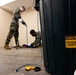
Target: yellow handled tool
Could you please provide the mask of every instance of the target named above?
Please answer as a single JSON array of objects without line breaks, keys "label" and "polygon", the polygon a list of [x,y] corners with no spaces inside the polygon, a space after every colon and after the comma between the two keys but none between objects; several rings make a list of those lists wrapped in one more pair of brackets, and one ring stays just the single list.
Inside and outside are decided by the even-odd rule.
[{"label": "yellow handled tool", "polygon": [[35,72],[40,71],[41,71],[41,68],[40,67],[30,66],[26,66],[25,69],[26,71],[35,70]]},{"label": "yellow handled tool", "polygon": [[27,71],[34,70],[35,68],[35,66],[26,66],[25,69]]}]

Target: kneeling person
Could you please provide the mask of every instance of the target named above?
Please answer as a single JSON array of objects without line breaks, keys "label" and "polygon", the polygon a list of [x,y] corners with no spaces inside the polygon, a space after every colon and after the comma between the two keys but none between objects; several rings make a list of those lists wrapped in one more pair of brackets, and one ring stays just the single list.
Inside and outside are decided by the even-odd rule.
[{"label": "kneeling person", "polygon": [[36,32],[36,31],[32,29],[30,32],[30,33],[34,38],[35,36],[35,41],[32,43],[31,44],[32,47],[36,47],[41,46],[41,32],[40,31]]}]

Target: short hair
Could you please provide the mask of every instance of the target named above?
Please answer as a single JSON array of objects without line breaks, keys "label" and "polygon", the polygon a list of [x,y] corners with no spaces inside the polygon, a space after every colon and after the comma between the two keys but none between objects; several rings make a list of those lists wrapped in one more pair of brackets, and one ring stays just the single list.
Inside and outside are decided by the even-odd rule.
[{"label": "short hair", "polygon": [[30,32],[30,34],[35,33],[35,30],[32,29]]},{"label": "short hair", "polygon": [[26,11],[25,6],[21,6],[24,10],[25,12],[25,9]]}]

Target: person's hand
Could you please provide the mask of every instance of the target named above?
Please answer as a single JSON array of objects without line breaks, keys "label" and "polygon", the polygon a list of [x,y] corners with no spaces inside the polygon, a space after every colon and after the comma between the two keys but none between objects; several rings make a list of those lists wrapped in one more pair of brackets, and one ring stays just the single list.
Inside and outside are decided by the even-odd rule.
[{"label": "person's hand", "polygon": [[22,24],[26,26],[27,26],[25,22],[23,21],[22,20]]},{"label": "person's hand", "polygon": [[23,21],[22,20],[22,24],[26,25],[27,24]]}]

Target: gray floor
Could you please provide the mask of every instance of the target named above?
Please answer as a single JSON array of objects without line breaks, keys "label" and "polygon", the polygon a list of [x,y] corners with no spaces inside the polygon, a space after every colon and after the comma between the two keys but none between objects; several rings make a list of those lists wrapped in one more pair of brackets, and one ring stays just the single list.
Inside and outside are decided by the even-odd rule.
[{"label": "gray floor", "polygon": [[[17,49],[12,48],[12,50],[5,50],[4,48],[0,48],[0,75],[52,75],[50,74],[49,74],[45,71],[43,62],[43,58],[41,63],[40,62],[41,60],[41,55],[40,48],[35,48],[37,49],[33,48],[35,49],[31,48],[33,49],[29,48],[25,48],[16,50]],[[25,64],[31,64],[29,63],[34,64],[38,64],[38,65],[37,66],[41,67],[42,70],[38,72],[35,72],[34,70],[28,71],[30,72],[26,71],[25,72],[25,67],[21,68],[18,72],[14,71],[17,70],[15,69]],[[37,63],[40,63],[40,64],[39,64]]]}]

